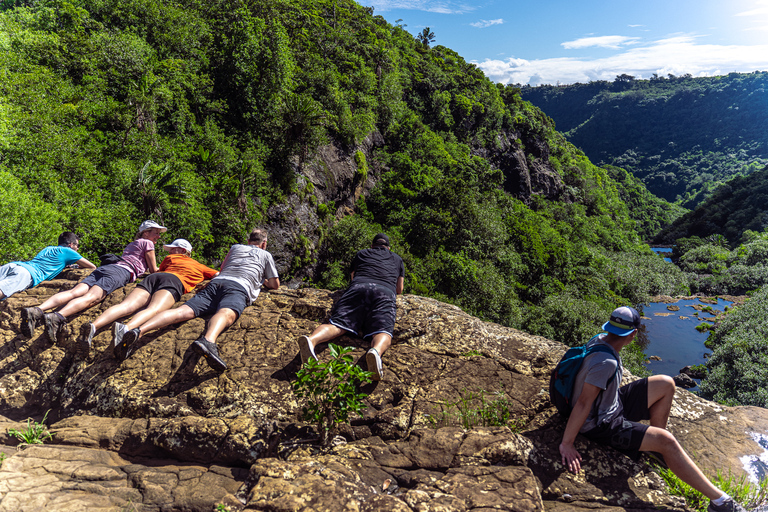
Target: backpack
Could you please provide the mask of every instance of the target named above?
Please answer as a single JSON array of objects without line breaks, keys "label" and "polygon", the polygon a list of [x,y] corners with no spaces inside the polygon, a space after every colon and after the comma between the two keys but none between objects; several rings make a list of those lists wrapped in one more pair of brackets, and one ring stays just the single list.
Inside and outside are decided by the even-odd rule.
[{"label": "backpack", "polygon": [[[573,389],[576,377],[581,367],[585,357],[596,352],[604,352],[613,356],[613,352],[608,346],[601,344],[596,344],[589,347],[586,345],[569,348],[564,354],[551,375],[549,393],[550,391],[550,398],[560,414],[565,417],[569,416],[573,407],[572,399]],[[616,372],[608,381],[608,384],[615,379],[618,372],[618,365]]]}]

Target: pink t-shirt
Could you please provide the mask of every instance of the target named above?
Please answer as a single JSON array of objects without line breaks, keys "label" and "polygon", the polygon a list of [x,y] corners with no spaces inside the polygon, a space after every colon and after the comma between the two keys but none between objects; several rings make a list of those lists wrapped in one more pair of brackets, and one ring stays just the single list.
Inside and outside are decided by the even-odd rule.
[{"label": "pink t-shirt", "polygon": [[122,254],[123,261],[118,262],[117,265],[127,269],[132,273],[132,277],[131,281],[135,280],[137,276],[141,275],[146,272],[148,268],[146,260],[145,253],[155,249],[154,244],[151,240],[142,238],[133,241],[127,245]]}]

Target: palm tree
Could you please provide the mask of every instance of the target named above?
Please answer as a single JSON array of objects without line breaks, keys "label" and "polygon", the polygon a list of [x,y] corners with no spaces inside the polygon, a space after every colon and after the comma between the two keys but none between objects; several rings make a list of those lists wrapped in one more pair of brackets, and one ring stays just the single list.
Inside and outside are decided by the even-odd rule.
[{"label": "palm tree", "polygon": [[430,27],[425,27],[421,33],[417,35],[417,39],[421,42],[424,48],[430,48],[430,43],[435,42],[435,34],[430,29]]}]

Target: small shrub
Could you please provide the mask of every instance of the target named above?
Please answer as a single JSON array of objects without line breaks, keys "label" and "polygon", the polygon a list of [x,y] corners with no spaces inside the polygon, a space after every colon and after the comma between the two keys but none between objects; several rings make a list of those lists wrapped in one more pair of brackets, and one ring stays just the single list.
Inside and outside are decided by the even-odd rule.
[{"label": "small shrub", "polygon": [[[759,484],[752,484],[745,475],[737,477],[730,473],[726,475],[718,471],[712,481],[715,486],[730,496],[737,502],[741,504],[747,509],[758,507],[768,502],[768,481],[764,480]],[[689,507],[700,512],[705,512],[709,503],[708,499],[700,493],[681,480],[669,469],[657,465],[653,468],[662,478],[667,485],[669,494],[683,497]]]},{"label": "small shrub", "polygon": [[442,402],[441,411],[435,415],[427,415],[427,419],[433,428],[437,428],[459,424],[467,430],[477,426],[510,426],[516,431],[521,430],[525,423],[522,419],[512,417],[513,402],[504,396],[502,392],[489,393],[493,396],[492,400],[487,399],[488,392],[482,390],[475,392],[464,391],[456,402]]},{"label": "small shrub", "polygon": [[9,434],[14,436],[22,442],[21,444],[42,444],[46,440],[52,440],[52,436],[54,433],[50,432],[45,424],[49,410],[46,412],[42,422],[33,421],[30,417],[27,421],[27,426],[24,430],[11,429],[7,430]]},{"label": "small shrub", "polygon": [[329,344],[331,359],[327,362],[320,362],[311,358],[297,373],[297,380],[292,383],[293,392],[299,398],[304,399],[308,404],[302,408],[302,420],[315,422],[323,445],[327,446],[330,440],[330,432],[336,424],[347,422],[351,413],[362,415],[365,405],[362,400],[368,396],[359,390],[359,384],[371,382],[371,372],[364,371],[354,363],[351,355],[352,347],[340,347],[334,344]]}]

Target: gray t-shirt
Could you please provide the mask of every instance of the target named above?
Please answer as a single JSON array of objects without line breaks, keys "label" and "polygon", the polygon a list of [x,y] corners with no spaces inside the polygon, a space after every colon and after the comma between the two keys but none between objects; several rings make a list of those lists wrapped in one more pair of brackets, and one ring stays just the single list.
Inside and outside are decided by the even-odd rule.
[{"label": "gray t-shirt", "polygon": [[[605,334],[601,334],[591,340],[586,345],[602,344],[610,348],[615,357],[608,353],[602,352],[596,352],[585,357],[581,368],[575,379],[574,385],[573,404],[577,401],[581,393],[585,382],[593,385],[603,390],[597,397],[590,413],[580,431],[582,433],[586,432],[605,422],[612,420],[620,411],[618,396],[618,390],[621,384],[623,373],[620,356],[611,346],[604,342]],[[609,383],[608,382],[615,373],[617,377]]]},{"label": "gray t-shirt", "polygon": [[276,268],[272,255],[268,252],[254,245],[235,244],[231,248],[221,266],[221,273],[213,280],[222,279],[238,282],[248,293],[251,303],[258,297],[262,283],[266,279],[279,277]]}]

